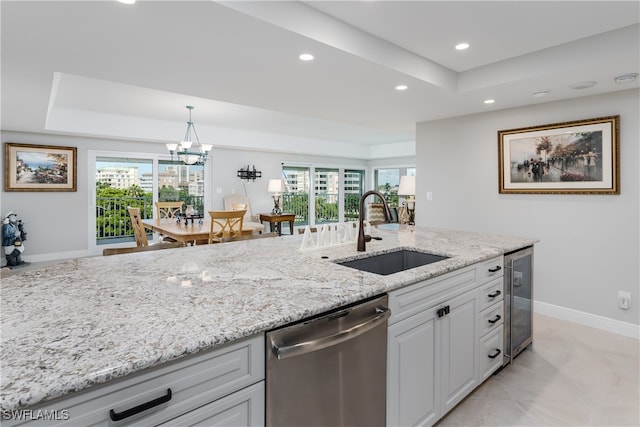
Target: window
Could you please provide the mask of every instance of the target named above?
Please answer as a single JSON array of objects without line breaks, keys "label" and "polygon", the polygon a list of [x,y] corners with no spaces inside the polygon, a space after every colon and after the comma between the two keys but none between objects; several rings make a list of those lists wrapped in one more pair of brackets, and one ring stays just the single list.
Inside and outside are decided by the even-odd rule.
[{"label": "window", "polygon": [[195,165],[173,164],[167,161],[159,161],[158,170],[158,201],[183,201],[185,206],[193,206],[195,211],[199,213],[204,212],[204,166],[200,165]]},{"label": "window", "polygon": [[177,164],[147,155],[131,155],[125,158],[109,153],[98,153],[90,152],[90,162],[96,167],[90,170],[90,181],[94,180],[95,190],[95,217],[90,225],[91,230],[90,239],[91,247],[134,240],[130,218],[127,210],[127,206],[140,207],[143,219],[155,217],[154,201],[183,201],[185,206],[192,205],[197,212],[205,212],[205,167],[201,165],[189,165]]},{"label": "window", "polygon": [[315,224],[334,223],[339,222],[339,169],[315,168],[314,178],[314,185],[315,191],[314,195],[315,213]]},{"label": "window", "polygon": [[399,202],[399,198],[397,193],[400,179],[400,177],[406,175],[415,176],[416,168],[414,167],[401,167],[395,168],[374,169],[374,188],[385,196],[386,200],[390,206],[398,206]]},{"label": "window", "polygon": [[283,166],[282,173],[285,185],[285,191],[282,195],[282,209],[286,212],[295,214],[295,225],[305,225],[309,224],[309,200],[310,178],[310,167],[301,167]]},{"label": "window", "polygon": [[344,170],[344,221],[358,221],[359,217],[359,202],[361,197],[364,192],[364,183],[365,175],[364,170]]},{"label": "window", "polygon": [[295,225],[311,225],[349,221],[354,221],[358,219],[358,206],[360,197],[364,191],[364,170],[306,166],[283,166],[282,172],[285,183],[285,192],[282,198],[282,207],[284,211],[294,213],[296,216]]},{"label": "window", "polygon": [[127,207],[140,207],[142,218],[150,218],[153,214],[153,201],[152,184],[148,183],[143,184],[143,174],[152,175],[152,161],[148,159],[133,159],[98,157],[96,161],[95,178],[96,198],[95,196],[96,216],[95,240],[97,245],[127,241],[134,241],[133,232]]}]

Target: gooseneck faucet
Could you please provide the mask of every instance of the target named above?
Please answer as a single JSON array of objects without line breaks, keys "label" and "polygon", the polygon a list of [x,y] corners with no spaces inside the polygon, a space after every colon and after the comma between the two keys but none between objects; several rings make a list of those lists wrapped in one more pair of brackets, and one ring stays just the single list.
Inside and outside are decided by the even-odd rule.
[{"label": "gooseneck faucet", "polygon": [[361,196],[359,204],[359,227],[357,245],[357,251],[366,251],[366,242],[371,241],[371,236],[364,233],[364,202],[366,198],[370,195],[377,195],[381,200],[384,206],[384,211],[385,221],[389,222],[391,218],[391,214],[387,203],[384,197],[384,195],[379,192],[374,190],[371,190],[366,192]]}]

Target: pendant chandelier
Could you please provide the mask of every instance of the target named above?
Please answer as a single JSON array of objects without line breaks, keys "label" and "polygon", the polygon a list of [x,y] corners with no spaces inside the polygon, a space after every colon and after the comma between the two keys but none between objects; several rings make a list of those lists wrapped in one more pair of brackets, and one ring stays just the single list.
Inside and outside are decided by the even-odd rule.
[{"label": "pendant chandelier", "polygon": [[204,165],[207,159],[208,153],[212,148],[212,144],[200,144],[196,132],[195,127],[192,121],[191,113],[194,108],[193,106],[186,106],[189,112],[189,119],[187,123],[187,128],[184,139],[178,143],[167,143],[166,146],[171,154],[171,160],[174,161],[174,156],[175,154],[180,162],[189,165]]}]

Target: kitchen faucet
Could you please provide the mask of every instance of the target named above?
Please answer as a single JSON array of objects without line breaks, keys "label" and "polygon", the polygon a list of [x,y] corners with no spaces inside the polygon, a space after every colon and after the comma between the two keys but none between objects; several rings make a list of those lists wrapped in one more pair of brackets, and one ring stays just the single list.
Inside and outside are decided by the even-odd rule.
[{"label": "kitchen faucet", "polygon": [[385,221],[389,222],[391,218],[391,214],[387,203],[384,197],[384,195],[379,192],[374,190],[371,190],[366,192],[361,196],[359,204],[359,226],[357,246],[357,251],[366,251],[366,242],[371,241],[371,235],[364,235],[364,218],[363,214],[364,208],[364,202],[366,198],[370,195],[377,195],[381,200],[384,206],[384,211]]}]

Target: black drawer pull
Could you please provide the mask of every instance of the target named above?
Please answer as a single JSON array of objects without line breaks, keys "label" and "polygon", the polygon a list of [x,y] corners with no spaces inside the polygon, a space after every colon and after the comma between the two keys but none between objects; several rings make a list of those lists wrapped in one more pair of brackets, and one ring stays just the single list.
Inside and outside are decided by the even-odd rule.
[{"label": "black drawer pull", "polygon": [[501,295],[501,291],[500,290],[496,290],[494,293],[486,295],[490,298],[494,298],[500,295]]},{"label": "black drawer pull", "polygon": [[137,414],[146,410],[150,409],[154,407],[170,401],[172,397],[172,392],[170,388],[167,389],[167,394],[158,398],[118,413],[111,409],[109,414],[112,421],[119,421]]},{"label": "black drawer pull", "polygon": [[494,268],[489,268],[488,271],[492,273],[496,272],[501,270],[502,268],[501,266],[497,266]]},{"label": "black drawer pull", "polygon": [[450,313],[450,306],[446,306],[437,310],[437,313],[438,317],[442,317]]},{"label": "black drawer pull", "polygon": [[494,354],[489,354],[488,357],[492,359],[496,358],[500,353],[501,355],[501,351],[500,349],[496,349]]},{"label": "black drawer pull", "polygon": [[489,319],[488,322],[492,324],[496,323],[497,322],[501,319],[501,316],[499,315],[495,315],[497,316],[493,319]]}]

